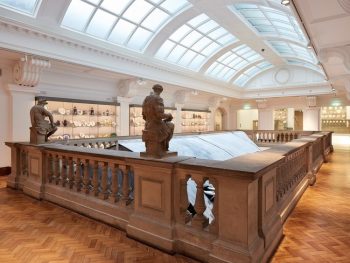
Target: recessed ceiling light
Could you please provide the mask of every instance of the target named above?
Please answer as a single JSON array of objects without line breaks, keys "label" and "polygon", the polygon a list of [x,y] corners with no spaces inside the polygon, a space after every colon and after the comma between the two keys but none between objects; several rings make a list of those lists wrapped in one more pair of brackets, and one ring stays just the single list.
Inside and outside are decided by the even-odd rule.
[{"label": "recessed ceiling light", "polygon": [[281,4],[286,6],[290,4],[290,0],[282,0],[281,3]]}]

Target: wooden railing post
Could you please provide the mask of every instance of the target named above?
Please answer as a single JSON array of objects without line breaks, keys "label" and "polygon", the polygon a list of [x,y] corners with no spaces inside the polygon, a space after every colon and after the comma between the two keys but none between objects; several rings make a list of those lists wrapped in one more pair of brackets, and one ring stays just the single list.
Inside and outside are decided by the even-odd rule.
[{"label": "wooden railing post", "polygon": [[114,203],[118,201],[119,200],[118,193],[119,195],[118,178],[118,172],[119,168],[118,164],[116,164],[112,163],[110,169],[111,167],[111,184],[110,189],[111,187],[111,193],[108,198],[111,203]]},{"label": "wooden railing post", "polygon": [[128,171],[129,173],[129,167],[127,166],[122,165],[120,166],[119,166],[122,172],[122,194],[121,198],[123,202],[123,205],[128,205],[129,201],[129,176]]},{"label": "wooden railing post", "polygon": [[98,175],[99,163],[98,161],[94,161],[93,164],[93,174],[92,185],[92,189],[94,196],[97,196],[99,192],[99,184]]},{"label": "wooden railing post", "polygon": [[67,180],[68,188],[72,189],[71,188],[73,187],[74,183],[74,162],[73,157],[69,157],[68,160],[68,176],[66,182]]},{"label": "wooden railing post", "polygon": [[76,167],[74,180],[73,185],[73,190],[78,191],[78,192],[81,191],[82,185],[82,174],[81,159],[79,158],[74,158],[74,162],[76,163]]},{"label": "wooden railing post", "polygon": [[57,186],[60,183],[61,177],[60,157],[61,156],[57,155],[55,157],[55,182]]},{"label": "wooden railing post", "polygon": [[101,190],[98,194],[99,198],[103,199],[103,200],[107,199],[109,194],[108,189],[107,181],[108,179],[108,162],[103,162],[102,168],[101,185]]},{"label": "wooden railing post", "polygon": [[83,183],[83,191],[87,194],[89,194],[90,190],[90,186],[91,182],[90,184],[89,168],[89,164],[90,164],[88,159],[86,159],[84,164],[84,168]]}]

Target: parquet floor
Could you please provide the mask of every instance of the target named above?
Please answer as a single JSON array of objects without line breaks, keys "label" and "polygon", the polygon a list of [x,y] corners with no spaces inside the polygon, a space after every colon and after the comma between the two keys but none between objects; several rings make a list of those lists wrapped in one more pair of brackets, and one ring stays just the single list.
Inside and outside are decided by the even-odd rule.
[{"label": "parquet floor", "polygon": [[317,176],[317,182],[313,187],[309,187],[301,199],[284,226],[284,232],[285,236],[274,256],[271,262],[305,262],[333,263],[336,262],[350,262],[350,150],[336,149],[334,153],[330,156],[330,162],[323,164]]},{"label": "parquet floor", "polygon": [[65,263],[69,262],[74,263],[105,263],[116,262],[120,263],[129,262],[162,263],[195,263],[195,261],[180,255],[172,256],[140,243],[126,237],[125,233],[105,224],[90,219],[48,202],[42,201],[41,202],[24,195],[20,192],[6,188],[0,188],[0,263]]}]

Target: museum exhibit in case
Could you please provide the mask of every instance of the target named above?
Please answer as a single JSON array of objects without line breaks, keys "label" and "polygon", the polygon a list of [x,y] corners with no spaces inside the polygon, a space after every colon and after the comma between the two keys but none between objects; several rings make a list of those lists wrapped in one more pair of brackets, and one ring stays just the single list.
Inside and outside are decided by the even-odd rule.
[{"label": "museum exhibit in case", "polygon": [[285,108],[281,109],[278,109],[274,110],[273,114],[274,118],[274,130],[283,130],[287,129],[287,109]]},{"label": "museum exhibit in case", "polygon": [[105,102],[78,100],[61,98],[45,97],[36,97],[36,101],[40,99],[46,99],[48,104],[45,106],[48,111],[52,113],[55,124],[58,128],[57,132],[49,138],[52,140],[85,139],[90,138],[113,137],[117,135],[117,129],[119,125],[120,107],[116,102]]},{"label": "museum exhibit in case", "polygon": [[182,112],[181,116],[182,118],[181,122],[182,128],[182,132],[186,133],[191,132],[205,132],[210,130],[210,120],[211,112],[207,110],[203,110],[183,109]]},{"label": "museum exhibit in case", "polygon": [[331,106],[327,107],[322,107],[321,110],[321,130],[324,131],[332,131],[342,133],[346,133],[350,132],[350,116],[349,111],[350,113],[350,107],[348,106]]}]

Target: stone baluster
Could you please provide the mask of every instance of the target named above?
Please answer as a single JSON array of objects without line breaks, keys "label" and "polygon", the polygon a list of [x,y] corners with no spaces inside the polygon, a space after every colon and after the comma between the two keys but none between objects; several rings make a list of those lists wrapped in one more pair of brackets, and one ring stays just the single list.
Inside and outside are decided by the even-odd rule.
[{"label": "stone baluster", "polygon": [[90,192],[90,186],[91,184],[89,174],[89,166],[90,164],[88,159],[86,159],[84,165],[83,183],[83,191],[87,194],[91,193]]},{"label": "stone baluster", "polygon": [[82,186],[82,174],[81,159],[79,158],[75,158],[74,160],[76,164],[76,168],[74,181],[73,186],[73,190],[78,191],[80,191]]},{"label": "stone baluster", "polygon": [[128,171],[128,167],[123,165],[120,165],[119,168],[121,169],[122,173],[122,194],[121,198],[123,202],[122,204],[125,205],[127,205],[129,201],[129,180]]},{"label": "stone baluster", "polygon": [[118,201],[119,199],[118,193],[119,193],[118,181],[118,177],[117,173],[119,169],[119,168],[118,164],[111,164],[111,184],[110,189],[111,193],[108,198],[111,203],[114,203]]},{"label": "stone baluster", "polygon": [[191,225],[192,226],[198,229],[202,229],[206,226],[207,220],[204,216],[203,213],[205,210],[204,196],[203,185],[204,181],[203,180],[199,180],[199,182],[197,182],[197,186],[196,201],[194,206],[196,213],[192,220]]},{"label": "stone baluster", "polygon": [[92,189],[94,196],[97,196],[99,192],[99,180],[98,175],[99,163],[98,161],[94,161],[93,166],[93,172],[92,185]]},{"label": "stone baluster", "polygon": [[74,181],[74,161],[72,157],[69,157],[68,160],[68,176],[67,180],[68,186],[70,189],[73,187]]},{"label": "stone baluster", "polygon": [[46,164],[48,178],[48,182],[51,183],[54,179],[54,171],[53,162],[53,158],[52,154],[48,154],[47,157],[47,166]]},{"label": "stone baluster", "polygon": [[101,183],[101,192],[98,194],[99,198],[104,200],[108,198],[109,193],[108,188],[108,162],[103,162],[102,170]]},{"label": "stone baluster", "polygon": [[67,158],[69,157],[63,156],[62,159],[62,165],[61,180],[61,184],[64,188],[66,186],[68,178],[68,160]]},{"label": "stone baluster", "polygon": [[58,155],[56,155],[56,157],[54,161],[55,167],[55,182],[57,186],[60,182],[61,178],[61,171],[60,167],[61,169],[60,162],[60,156]]}]

